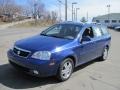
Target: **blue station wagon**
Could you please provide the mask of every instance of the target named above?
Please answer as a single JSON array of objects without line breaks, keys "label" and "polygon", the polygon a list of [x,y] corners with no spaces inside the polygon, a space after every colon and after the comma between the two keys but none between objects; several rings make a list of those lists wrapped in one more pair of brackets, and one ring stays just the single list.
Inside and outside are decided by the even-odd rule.
[{"label": "blue station wagon", "polygon": [[56,76],[57,76],[58,80],[63,81],[68,80],[71,75],[75,67],[76,67],[83,64],[98,58],[103,61],[107,59],[108,53],[110,47],[111,37],[107,30],[107,29],[104,25],[92,23],[84,23],[68,22],[64,22],[62,23],[56,24],[41,32],[41,34],[28,38],[17,41],[14,45],[13,48],[10,49],[7,54],[10,64],[16,68],[25,72],[32,75],[41,77]]}]

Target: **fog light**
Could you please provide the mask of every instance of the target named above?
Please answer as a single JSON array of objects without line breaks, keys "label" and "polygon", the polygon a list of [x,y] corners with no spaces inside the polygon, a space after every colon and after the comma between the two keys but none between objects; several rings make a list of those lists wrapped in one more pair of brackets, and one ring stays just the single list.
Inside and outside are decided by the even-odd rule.
[{"label": "fog light", "polygon": [[33,70],[34,75],[35,74],[39,74],[40,73],[36,70]]},{"label": "fog light", "polygon": [[48,65],[52,66],[55,65],[55,64],[56,63],[52,62]]}]

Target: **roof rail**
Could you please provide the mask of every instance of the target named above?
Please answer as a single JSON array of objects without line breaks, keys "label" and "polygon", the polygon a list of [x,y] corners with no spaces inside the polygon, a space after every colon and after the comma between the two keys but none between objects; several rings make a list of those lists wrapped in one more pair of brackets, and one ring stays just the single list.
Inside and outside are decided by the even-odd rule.
[{"label": "roof rail", "polygon": [[96,24],[101,25],[101,23],[93,22],[92,23],[92,24]]}]

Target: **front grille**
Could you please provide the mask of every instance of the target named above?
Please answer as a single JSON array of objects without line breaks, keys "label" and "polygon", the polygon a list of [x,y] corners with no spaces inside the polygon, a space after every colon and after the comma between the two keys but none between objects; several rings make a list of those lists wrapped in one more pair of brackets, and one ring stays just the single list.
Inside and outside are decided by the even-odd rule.
[{"label": "front grille", "polygon": [[28,56],[30,53],[30,51],[29,51],[15,47],[13,48],[13,52],[19,56],[27,58],[25,57],[29,57]]}]

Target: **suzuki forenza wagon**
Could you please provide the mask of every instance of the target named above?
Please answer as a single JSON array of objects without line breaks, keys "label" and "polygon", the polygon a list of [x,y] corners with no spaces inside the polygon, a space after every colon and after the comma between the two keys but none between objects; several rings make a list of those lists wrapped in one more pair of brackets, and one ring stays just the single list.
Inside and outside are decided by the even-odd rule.
[{"label": "suzuki forenza wagon", "polygon": [[75,67],[76,67],[92,60],[99,58],[99,60],[106,60],[108,55],[108,53],[110,46],[111,37],[109,33],[108,32],[106,27],[102,25],[93,23],[87,24],[71,22],[65,22],[57,24],[56,24],[41,32],[41,34],[28,38],[17,41],[11,49],[7,53],[10,64],[14,66],[14,67],[23,71],[29,74],[41,77],[56,76],[60,81],[64,81],[68,79],[71,75]]}]

